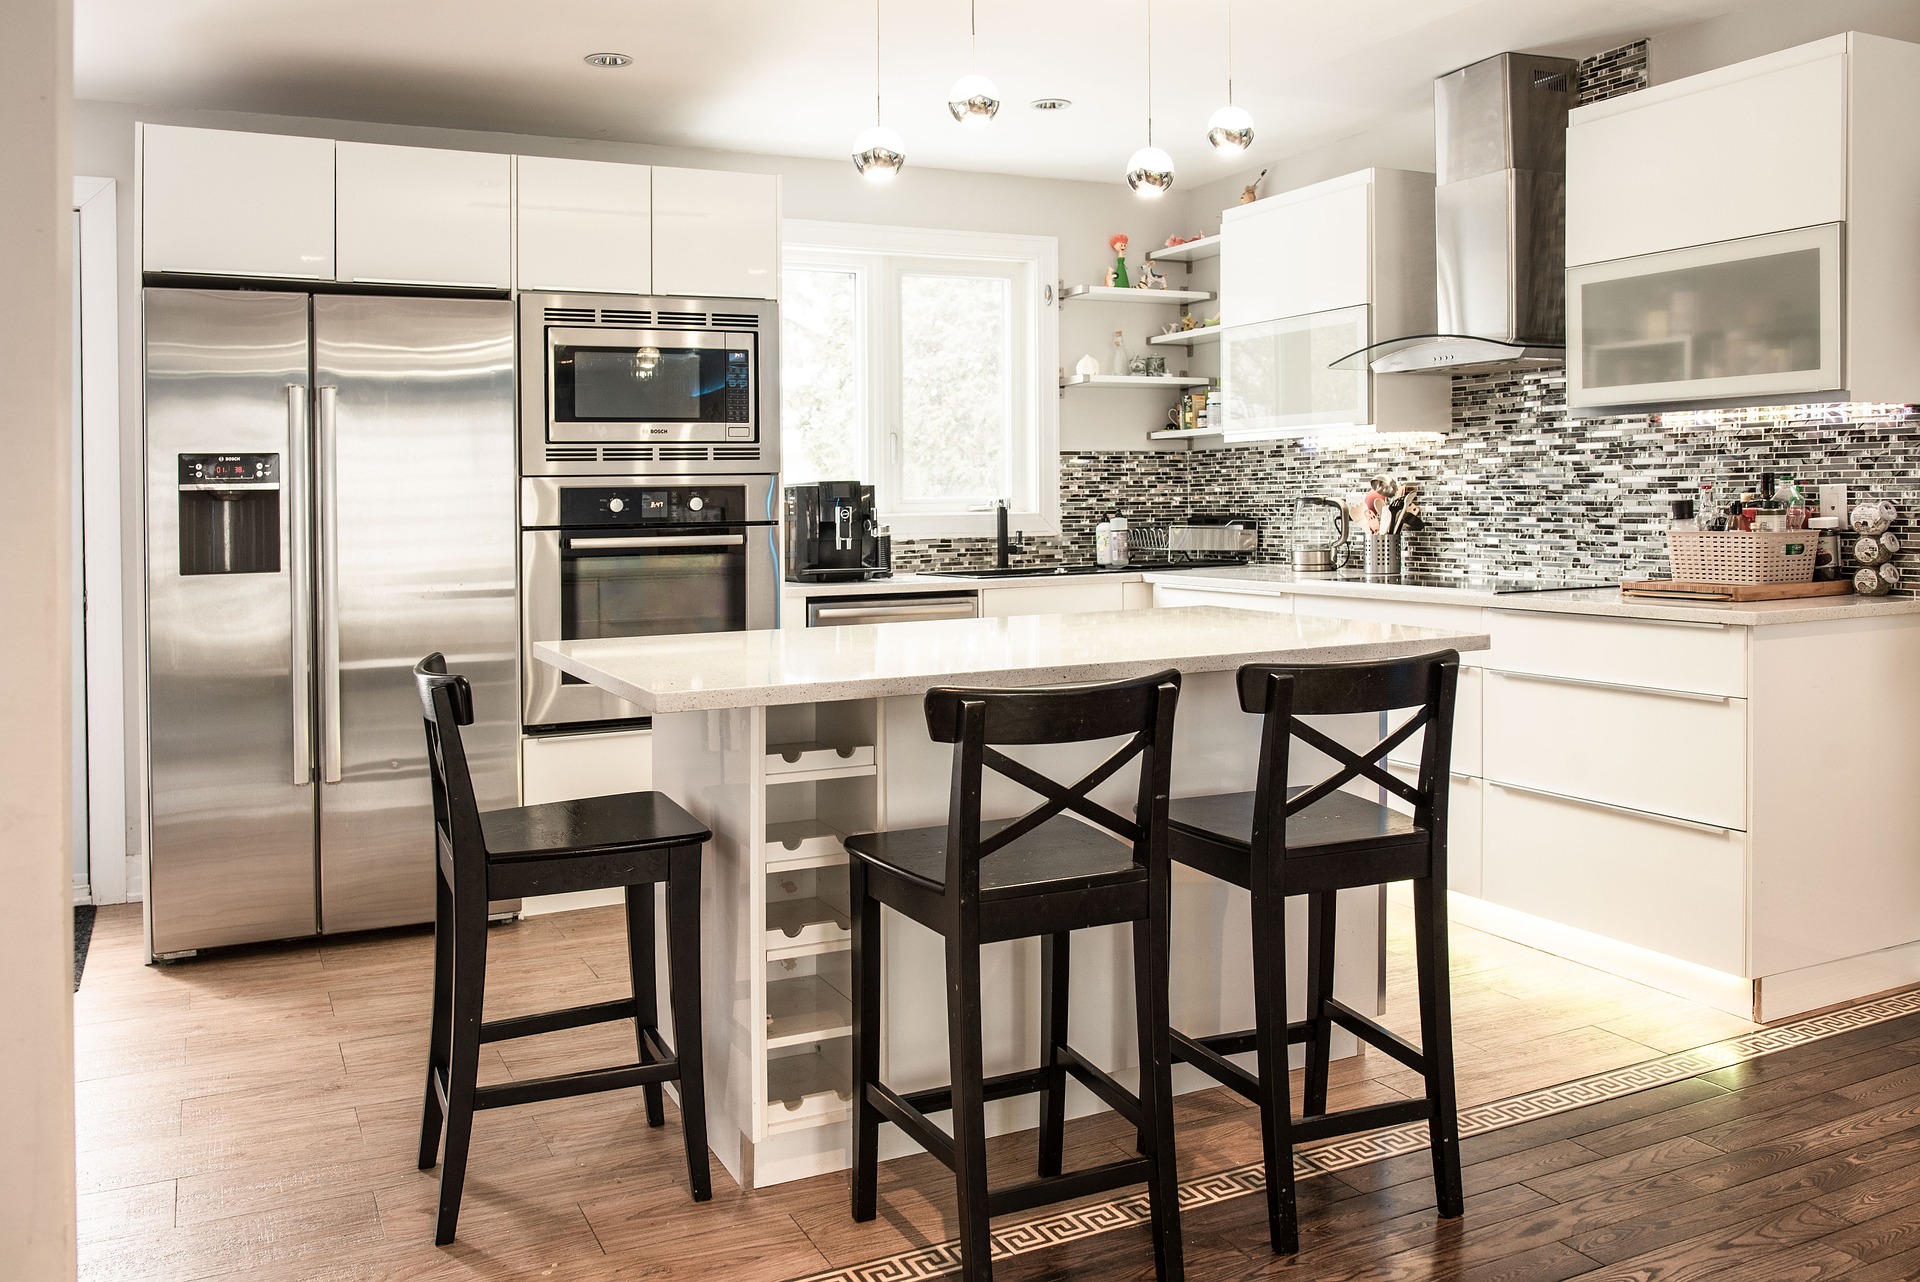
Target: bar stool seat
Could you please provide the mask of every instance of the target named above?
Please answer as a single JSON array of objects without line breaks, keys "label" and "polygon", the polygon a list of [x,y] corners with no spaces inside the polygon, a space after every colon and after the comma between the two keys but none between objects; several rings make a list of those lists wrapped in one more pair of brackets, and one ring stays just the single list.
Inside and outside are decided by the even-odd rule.
[{"label": "bar stool seat", "polygon": [[[1290,861],[1363,853],[1387,856],[1400,847],[1408,851],[1407,877],[1417,876],[1425,866],[1430,833],[1412,816],[1346,792],[1333,792],[1288,818],[1284,857]],[[1182,857],[1209,853],[1243,868],[1253,849],[1253,831],[1257,793],[1249,792],[1173,799],[1169,807],[1169,828],[1183,837]],[[1289,787],[1289,799],[1308,790],[1303,786]],[[1208,867],[1210,875],[1225,877],[1225,872]]]},{"label": "bar stool seat", "polygon": [[[1147,883],[1147,870],[1136,864],[1130,847],[1104,831],[1065,817],[1055,817],[979,861],[981,901],[1088,887]],[[947,867],[947,826],[858,835],[846,841],[847,848],[868,862],[870,874],[889,872],[936,893],[943,891]],[[1013,821],[982,821],[981,837],[992,838]]]},{"label": "bar stool seat", "polygon": [[663,793],[640,792],[547,803],[482,812],[480,822],[490,866],[524,860],[575,859],[640,846],[685,839],[688,834],[707,833],[706,827]]}]

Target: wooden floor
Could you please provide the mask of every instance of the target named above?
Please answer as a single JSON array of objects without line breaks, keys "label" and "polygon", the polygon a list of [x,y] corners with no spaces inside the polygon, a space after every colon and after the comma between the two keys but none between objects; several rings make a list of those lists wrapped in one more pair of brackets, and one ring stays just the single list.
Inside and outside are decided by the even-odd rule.
[{"label": "wooden floor", "polygon": [[[928,1157],[883,1168],[880,1220],[859,1226],[847,1219],[844,1175],[742,1194],[716,1163],[713,1203],[688,1202],[675,1114],[663,1131],[646,1129],[638,1092],[488,1112],[478,1122],[458,1244],[431,1246],[435,1177],[414,1170],[431,940],[420,932],[262,949],[157,968],[140,964],[138,907],[101,910],[76,1011],[81,1270],[85,1279],[319,1279],[428,1278],[685,1279],[774,1282],[947,1239],[952,1234],[950,1177]],[[1555,1118],[1471,1141],[1467,1225],[1435,1225],[1421,1156],[1303,1183],[1306,1256],[1291,1266],[1266,1253],[1258,1197],[1196,1211],[1188,1227],[1189,1276],[1556,1277],[1665,1250],[1711,1228],[1753,1245],[1788,1241],[1814,1261],[1853,1252],[1876,1205],[1839,1198],[1771,1220],[1853,1178],[1869,1191],[1896,1155],[1914,1170],[1909,1201],[1920,1207],[1920,1137],[1907,1148],[1886,1137],[1920,1121],[1920,1081],[1909,1029],[1862,1052],[1858,1066],[1788,1080],[1770,1061],[1662,1089],[1650,1120],[1606,1130],[1636,1113],[1620,1101],[1597,1127]],[[1492,1100],[1749,1031],[1753,1025],[1471,930],[1455,929],[1454,987],[1462,1103]],[[487,1017],[623,995],[627,972],[617,908],[538,917],[494,930]],[[1240,1101],[1215,1090],[1180,1100],[1180,1166],[1186,1179],[1257,1160],[1257,1135]],[[630,1059],[631,1035],[609,1026],[485,1048],[483,1082]],[[1125,1276],[1146,1268],[1144,1231],[1124,1230],[1005,1262],[1001,1277]],[[1405,1070],[1378,1054],[1336,1064],[1335,1108],[1416,1091]],[[1407,913],[1391,913],[1389,1022],[1414,1034]],[[1132,1147],[1117,1119],[1099,1115],[1070,1125],[1068,1163],[1106,1160]],[[1728,1196],[1763,1178],[1780,1186],[1740,1224],[1691,1199]],[[1007,1136],[992,1146],[1003,1179],[1031,1162],[1031,1136]],[[1747,1102],[1790,1109],[1746,1122]],[[1891,1187],[1887,1211],[1908,1206]]]}]

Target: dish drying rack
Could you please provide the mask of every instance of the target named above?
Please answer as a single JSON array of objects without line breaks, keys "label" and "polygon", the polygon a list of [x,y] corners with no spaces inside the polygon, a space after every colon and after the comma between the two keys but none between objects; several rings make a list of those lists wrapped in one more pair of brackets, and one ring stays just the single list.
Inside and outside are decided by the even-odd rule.
[{"label": "dish drying rack", "polygon": [[1164,555],[1168,559],[1215,559],[1225,556],[1250,556],[1258,549],[1258,529],[1229,525],[1190,525],[1144,526],[1133,525],[1128,531],[1129,559],[1138,559],[1144,554]]}]

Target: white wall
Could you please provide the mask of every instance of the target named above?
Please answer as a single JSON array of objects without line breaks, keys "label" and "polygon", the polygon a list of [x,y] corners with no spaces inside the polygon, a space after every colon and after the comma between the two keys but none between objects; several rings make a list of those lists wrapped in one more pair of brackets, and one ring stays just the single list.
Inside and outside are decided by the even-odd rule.
[{"label": "white wall", "polygon": [[76,1273],[71,985],[72,918],[67,803],[70,592],[68,583],[70,454],[71,167],[70,163],[71,15],[69,0],[8,0],[0,59],[0,255],[8,303],[0,312],[0,440],[14,484],[0,510],[0,595],[6,622],[0,633],[0,895],[10,907],[0,937],[0,1056],[6,1087],[0,1098],[0,1274],[25,1280],[71,1278]]},{"label": "white wall", "polygon": [[1920,43],[1920,2],[1908,0],[1760,0],[1726,14],[1654,36],[1649,43],[1650,75],[1655,83],[1663,83],[1852,30]]}]

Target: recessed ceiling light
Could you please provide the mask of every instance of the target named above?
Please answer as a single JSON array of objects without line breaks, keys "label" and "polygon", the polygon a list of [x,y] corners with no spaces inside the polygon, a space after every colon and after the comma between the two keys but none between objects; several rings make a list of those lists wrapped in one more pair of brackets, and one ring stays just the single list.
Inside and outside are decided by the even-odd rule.
[{"label": "recessed ceiling light", "polygon": [[616,52],[596,52],[585,55],[583,60],[590,66],[607,69],[620,68],[632,65],[633,59],[630,55]]},{"label": "recessed ceiling light", "polygon": [[1029,104],[1034,109],[1044,111],[1057,111],[1067,109],[1072,105],[1070,100],[1060,97],[1043,97],[1034,100]]}]

